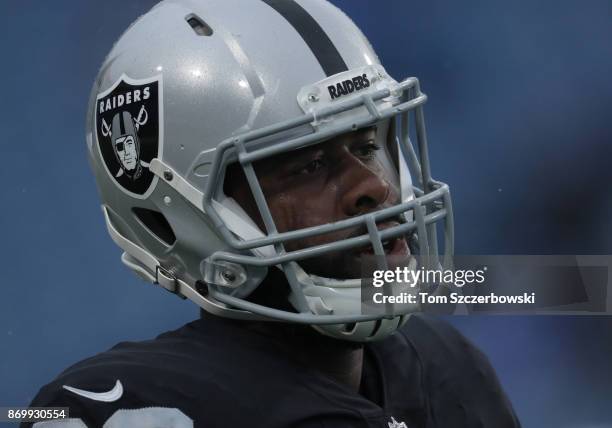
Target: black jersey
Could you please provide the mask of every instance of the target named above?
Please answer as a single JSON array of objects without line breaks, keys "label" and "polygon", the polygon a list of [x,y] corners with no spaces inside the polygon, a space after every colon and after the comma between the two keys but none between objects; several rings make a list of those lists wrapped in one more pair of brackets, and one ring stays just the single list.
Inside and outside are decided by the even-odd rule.
[{"label": "black jersey", "polygon": [[58,424],[57,428],[110,427],[174,428],[193,427],[254,427],[271,428],[304,427],[375,427],[379,428],[462,427],[516,427],[520,425],[486,357],[445,321],[417,313],[404,327],[385,340],[366,345],[361,390],[357,392],[316,370],[297,362],[282,343],[272,338],[241,327],[239,323],[216,319],[200,319],[150,341],[121,343],[109,350],[72,366],[38,393],[31,405],[70,407],[70,425]]}]

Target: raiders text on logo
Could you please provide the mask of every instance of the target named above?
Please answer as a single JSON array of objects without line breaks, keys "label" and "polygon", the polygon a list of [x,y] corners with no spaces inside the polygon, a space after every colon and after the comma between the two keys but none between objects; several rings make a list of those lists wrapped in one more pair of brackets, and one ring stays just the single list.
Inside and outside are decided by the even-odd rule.
[{"label": "raiders text on logo", "polygon": [[352,93],[370,87],[370,81],[365,73],[360,76],[353,77],[352,79],[345,80],[334,85],[328,86],[328,90],[332,100]]},{"label": "raiders text on logo", "polygon": [[142,97],[142,100],[146,100],[150,98],[150,86],[147,86],[142,89],[143,90],[137,89],[128,92],[124,94],[119,94],[110,98],[108,98],[104,101],[100,101],[99,107],[98,109],[99,113],[103,113],[106,111],[122,107],[124,104],[127,105],[131,104],[133,102],[140,102]]},{"label": "raiders text on logo", "polygon": [[127,193],[137,197],[143,197],[152,186],[155,176],[149,169],[150,162],[161,150],[161,137],[160,133],[161,117],[161,82],[158,77],[144,80],[134,80],[123,75],[110,89],[98,95],[95,116],[98,147],[106,169],[116,183]]}]

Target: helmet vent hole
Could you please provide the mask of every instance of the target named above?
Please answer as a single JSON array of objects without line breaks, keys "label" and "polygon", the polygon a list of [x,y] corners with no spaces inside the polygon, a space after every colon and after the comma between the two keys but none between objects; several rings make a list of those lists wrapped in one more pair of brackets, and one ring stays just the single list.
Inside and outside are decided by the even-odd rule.
[{"label": "helmet vent hole", "polygon": [[139,207],[135,207],[131,209],[137,219],[146,230],[163,243],[168,246],[174,245],[176,237],[170,225],[163,214],[159,212]]},{"label": "helmet vent hole", "polygon": [[212,36],[213,32],[212,28],[196,15],[194,14],[190,14],[185,17],[185,19],[197,35],[202,36]]}]

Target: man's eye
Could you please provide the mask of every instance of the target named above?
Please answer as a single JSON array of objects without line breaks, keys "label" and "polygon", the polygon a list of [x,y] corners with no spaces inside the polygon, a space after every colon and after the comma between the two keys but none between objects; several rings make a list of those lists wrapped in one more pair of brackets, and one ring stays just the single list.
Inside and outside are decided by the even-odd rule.
[{"label": "man's eye", "polygon": [[298,171],[298,174],[311,174],[317,171],[323,167],[324,163],[322,159],[316,159],[306,164],[303,168]]},{"label": "man's eye", "polygon": [[381,147],[377,144],[373,142],[369,142],[369,143],[359,146],[354,152],[356,156],[369,160],[373,159],[375,157],[376,153]]}]

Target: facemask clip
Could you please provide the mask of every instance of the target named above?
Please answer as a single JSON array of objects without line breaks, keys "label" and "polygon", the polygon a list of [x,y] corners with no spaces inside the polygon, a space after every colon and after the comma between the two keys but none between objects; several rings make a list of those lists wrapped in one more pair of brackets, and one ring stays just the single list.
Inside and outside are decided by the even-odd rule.
[{"label": "facemask clip", "polygon": [[204,281],[208,284],[230,288],[238,288],[246,282],[247,277],[244,268],[237,264],[226,262],[212,262],[207,260],[203,262],[202,270],[204,274]]}]

